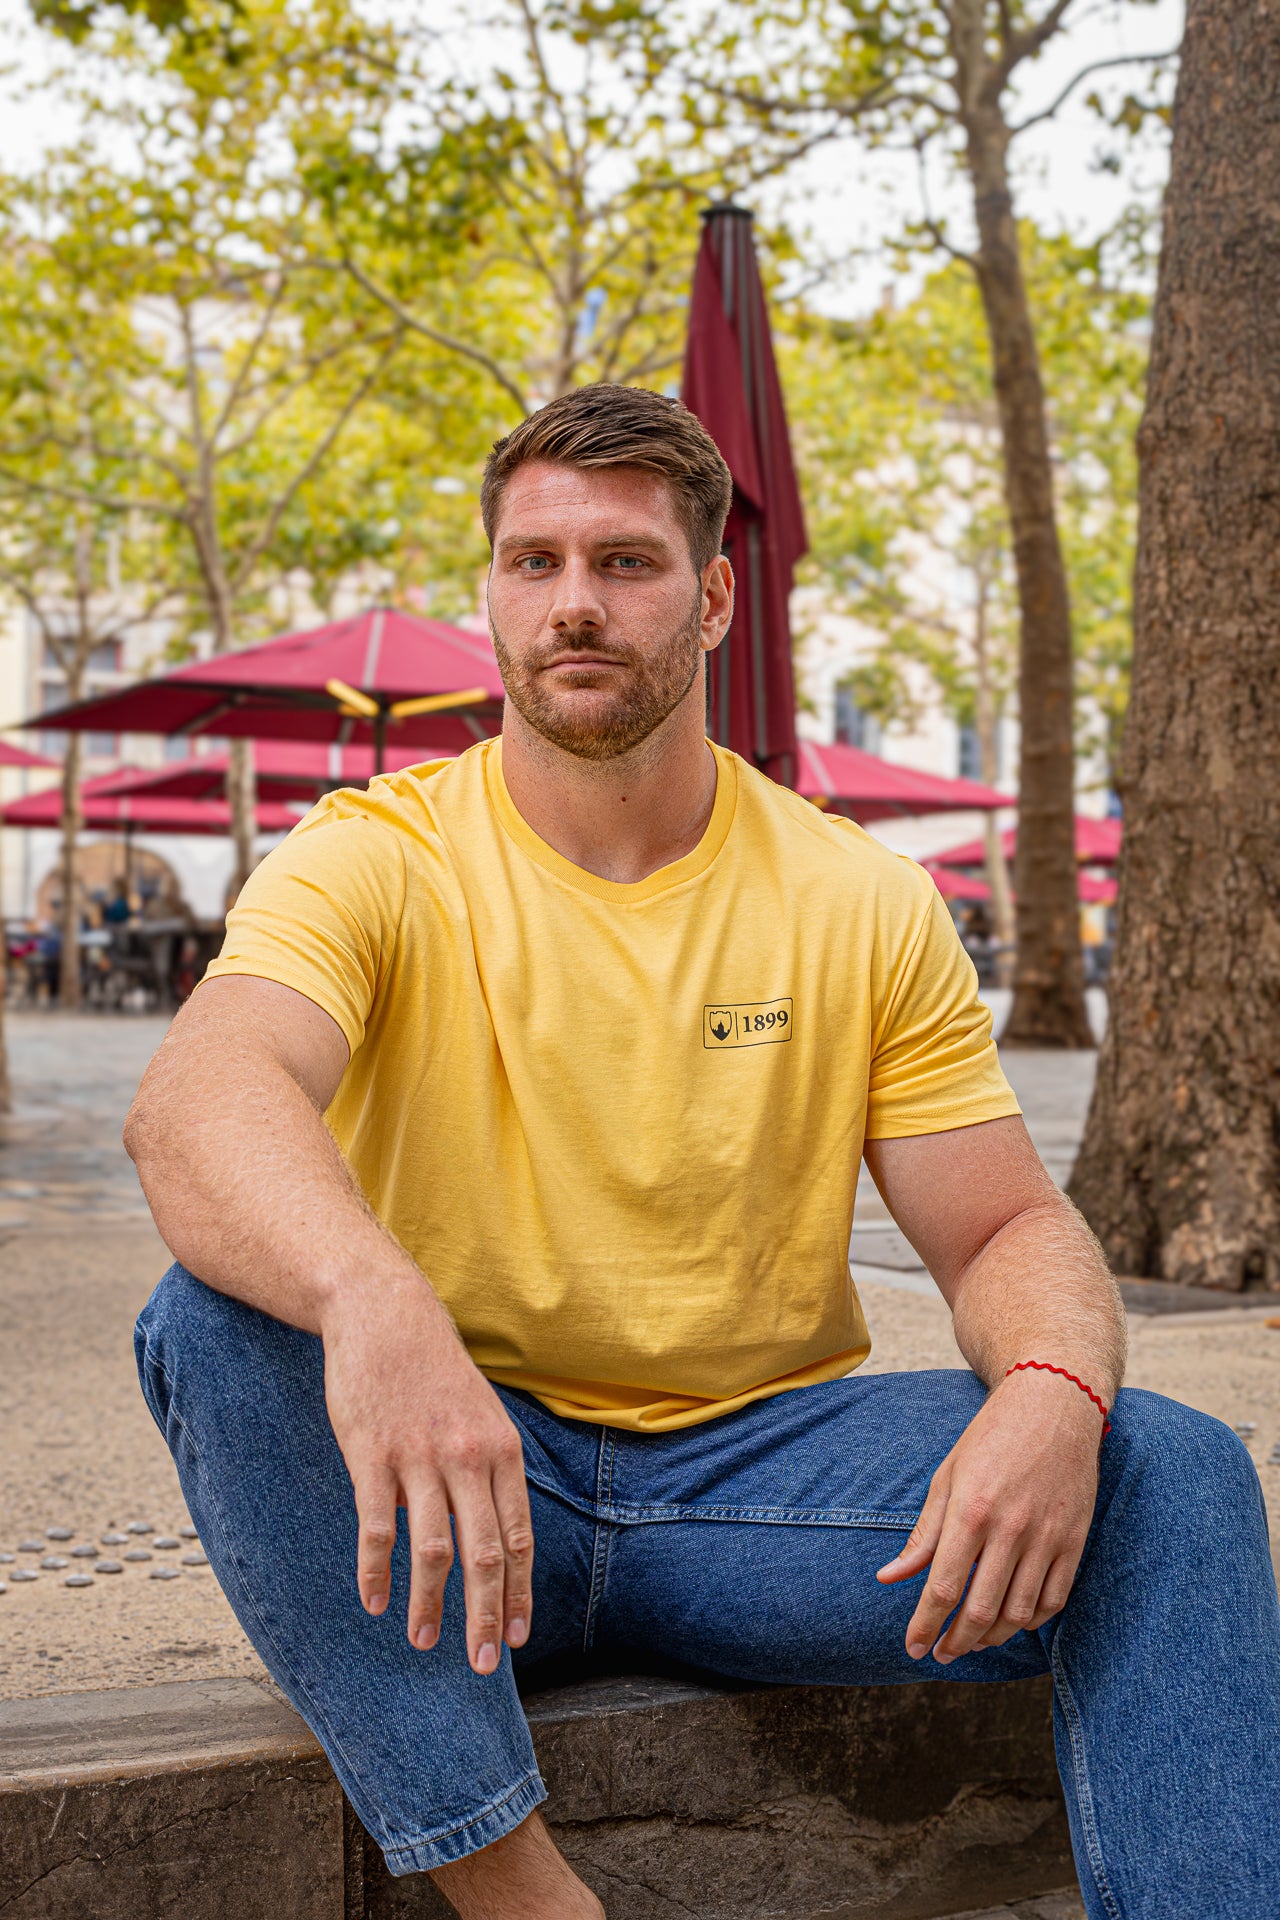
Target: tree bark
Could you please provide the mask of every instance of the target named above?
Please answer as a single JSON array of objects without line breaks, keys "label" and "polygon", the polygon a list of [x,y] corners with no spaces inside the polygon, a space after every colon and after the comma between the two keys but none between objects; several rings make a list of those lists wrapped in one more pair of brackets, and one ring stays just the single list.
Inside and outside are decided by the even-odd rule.
[{"label": "tree bark", "polygon": [[1140,483],[1133,681],[1123,756],[1124,837],[1109,1022],[1084,1141],[1070,1188],[1118,1271],[1230,1288],[1280,1284],[1280,451],[1280,13],[1243,0],[1190,0],[1177,96],[1146,412],[1139,437]]},{"label": "tree bark", "polygon": [[1085,1005],[1074,846],[1073,646],[1067,580],[1057,529],[1045,398],[1023,272],[1007,167],[1009,132],[997,102],[986,97],[962,114],[980,246],[974,260],[987,324],[1001,431],[1005,491],[1016,566],[1021,630],[1019,696],[1021,731],[1018,846],[1015,866],[1017,955],[1013,1005],[1002,1038],[1016,1045],[1075,1048],[1094,1045]]},{"label": "tree bark", "polygon": [[[977,589],[974,634],[975,676],[975,724],[982,782],[993,789],[999,779],[998,748],[998,716],[991,683],[989,621],[990,582],[983,567],[976,572]],[[991,898],[991,923],[997,946],[995,965],[996,984],[1003,988],[1011,984],[1014,919],[1008,867],[995,815],[988,812],[984,822],[985,867]]]},{"label": "tree bark", "polygon": [[[0,1117],[12,1113],[12,1089],[8,1061],[5,1021],[8,983],[8,963],[7,948],[2,911],[0,911]],[[3,810],[0,806],[0,856],[3,851]],[[3,900],[2,876],[0,876],[0,907]]]},{"label": "tree bark", "polygon": [[[76,731],[67,734],[61,786],[62,804],[60,825],[62,838],[61,861],[61,946],[59,1000],[64,1009],[73,1010],[81,1005],[80,931],[80,905],[76,853],[83,820],[80,781],[84,735]],[[68,677],[67,691],[69,702],[81,697],[79,677],[75,675],[75,683]]]}]

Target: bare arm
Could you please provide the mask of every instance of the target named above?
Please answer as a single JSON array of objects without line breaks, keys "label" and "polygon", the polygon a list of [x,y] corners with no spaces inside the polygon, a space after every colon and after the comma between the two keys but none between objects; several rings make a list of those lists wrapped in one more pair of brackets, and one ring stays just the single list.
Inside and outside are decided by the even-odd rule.
[{"label": "bare arm", "polygon": [[408,1633],[416,1647],[435,1645],[452,1549],[449,1515],[454,1517],[466,1580],[469,1653],[477,1672],[497,1668],[500,1639],[522,1645],[529,1626],[532,1537],[518,1435],[499,1399],[468,1357],[441,1302],[415,1264],[369,1210],[322,1118],[347,1067],[348,1047],[338,1024],[305,996],[271,982],[237,975],[207,982],[178,1017],[144,1077],[124,1133],[160,1233],[175,1256],[210,1286],[323,1338],[328,1412],[353,1481],[360,1524],[358,1572],[362,1601],[376,1615],[387,1607],[397,1504],[408,1509],[413,1557]]},{"label": "bare arm", "polygon": [[[1052,1617],[1067,1599],[1093,1514],[1102,1419],[1093,1403],[1069,1380],[1039,1370],[1005,1375],[1020,1360],[1046,1361],[1081,1378],[1110,1406],[1123,1376],[1126,1340],[1123,1309],[1100,1250],[1078,1213],[1049,1179],[1019,1118],[1012,1118],[940,1134],[866,1143],[866,1161],[892,1214],[926,1263],[952,1309],[957,1343],[993,1395],[939,1468],[909,1545],[880,1577],[898,1581],[932,1568],[906,1640],[916,1658],[936,1643],[940,1661],[1005,1640]],[[937,1636],[964,1594],[964,1602],[941,1641]]]}]

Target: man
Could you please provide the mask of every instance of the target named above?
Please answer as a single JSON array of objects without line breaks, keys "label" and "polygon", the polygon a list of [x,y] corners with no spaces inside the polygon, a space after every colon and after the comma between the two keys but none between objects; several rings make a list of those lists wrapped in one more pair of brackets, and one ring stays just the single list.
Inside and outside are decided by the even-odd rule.
[{"label": "man", "polygon": [[[1280,1622],[1257,1478],[1243,1448],[1217,1423],[1146,1394],[1123,1394],[1124,1317],[1096,1244],[1040,1166],[998,1065],[973,973],[927,875],[705,741],[703,657],[728,629],[734,583],[719,548],[731,483],[695,418],[650,392],[598,386],[557,399],[494,448],[483,485],[492,632],[508,695],[501,741],[328,798],[255,873],[230,918],[225,949],[148,1070],[125,1136],[175,1265],[138,1322],[139,1369],[214,1569],[263,1661],[312,1726],[394,1873],[429,1872],[461,1915],[568,1920],[603,1910],[559,1856],[536,1809],[543,1796],[512,1673],[558,1655],[667,1658],[747,1679],[844,1684],[1054,1674],[1061,1762],[1086,1905],[1096,1919],[1274,1920],[1280,1901],[1273,1826],[1280,1775]],[[860,1377],[870,1340],[846,1264],[856,1179],[864,1155],[889,1208],[938,1281],[972,1372]]]}]

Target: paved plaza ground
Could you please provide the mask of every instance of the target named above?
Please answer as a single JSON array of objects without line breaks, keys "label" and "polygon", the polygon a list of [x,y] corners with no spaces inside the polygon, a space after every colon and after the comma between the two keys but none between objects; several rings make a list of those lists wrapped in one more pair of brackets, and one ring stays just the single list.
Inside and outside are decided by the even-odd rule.
[{"label": "paved plaza ground", "polygon": [[[206,1567],[184,1565],[186,1515],[170,1459],[138,1393],[131,1349],[132,1321],[167,1262],[119,1139],[121,1121],[143,1068],[165,1030],[158,1017],[20,1013],[7,1021],[18,1111],[0,1126],[0,1548],[16,1557],[0,1568],[0,1697],[262,1672]],[[1164,1391],[1232,1423],[1255,1422],[1250,1444],[1272,1514],[1280,1521],[1280,1469],[1266,1462],[1280,1435],[1280,1332],[1262,1324],[1278,1302],[1212,1312],[1133,1316],[1131,1384]],[[860,1197],[853,1263],[876,1343],[869,1367],[878,1370],[960,1365],[945,1306],[871,1190]],[[1054,1175],[1065,1179],[1088,1102],[1092,1057],[1011,1052],[1004,1063]],[[80,1589],[66,1586],[66,1576],[94,1563],[71,1552],[135,1524],[182,1544],[161,1549],[140,1533],[111,1550],[124,1569]],[[13,1581],[15,1568],[38,1568],[44,1555],[19,1549],[37,1537],[68,1566],[39,1570],[35,1581]],[[316,1578],[350,1578],[349,1568],[316,1568]],[[47,1541],[50,1528],[71,1529],[65,1544]],[[150,1559],[123,1560],[129,1550],[151,1554]]]}]

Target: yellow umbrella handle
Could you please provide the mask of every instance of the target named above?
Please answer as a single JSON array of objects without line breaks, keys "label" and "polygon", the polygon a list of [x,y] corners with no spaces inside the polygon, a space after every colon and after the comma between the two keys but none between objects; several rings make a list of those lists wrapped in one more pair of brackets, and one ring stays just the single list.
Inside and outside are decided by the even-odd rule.
[{"label": "yellow umbrella handle", "polygon": [[339,679],[334,678],[326,682],[326,692],[341,704],[347,717],[359,717],[376,718],[380,711],[378,702]]},{"label": "yellow umbrella handle", "polygon": [[396,721],[416,715],[485,702],[492,697],[484,688],[474,688],[469,690],[447,693],[401,701],[392,705],[389,710],[390,717]]}]

